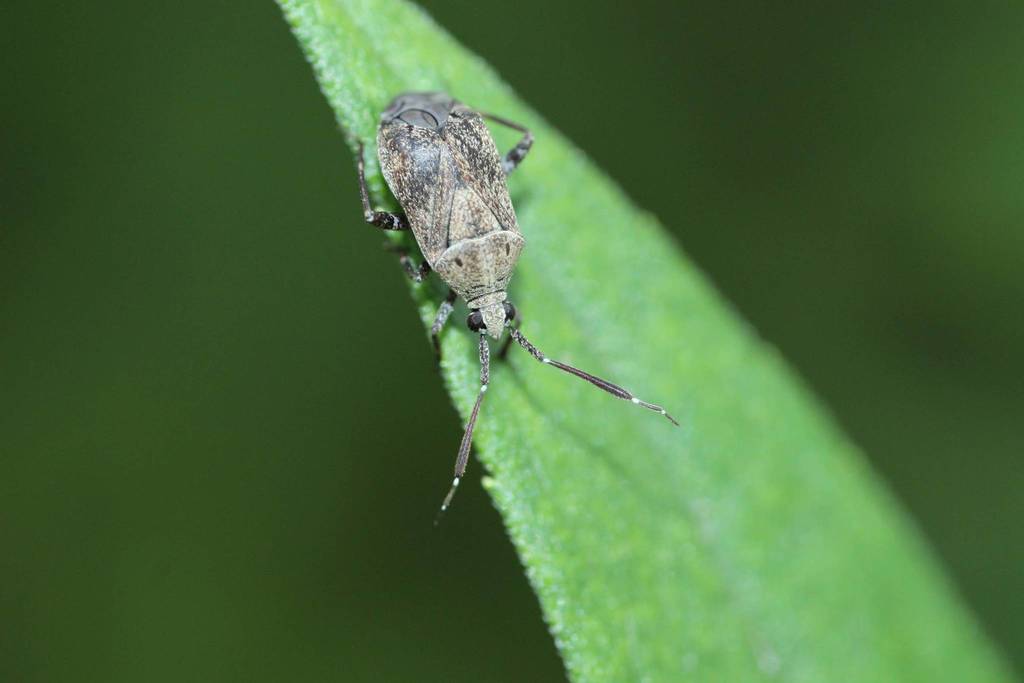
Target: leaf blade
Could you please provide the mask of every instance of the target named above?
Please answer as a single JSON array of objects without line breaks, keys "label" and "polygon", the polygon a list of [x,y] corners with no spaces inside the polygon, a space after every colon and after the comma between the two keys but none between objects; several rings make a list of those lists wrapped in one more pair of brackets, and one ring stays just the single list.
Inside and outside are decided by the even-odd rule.
[{"label": "leaf blade", "polygon": [[[478,454],[490,470],[488,488],[503,515],[573,679],[582,681],[709,679],[720,680],[1009,680],[1005,668],[957,600],[915,532],[851,447],[774,353],[736,317],[650,216],[632,206],[622,192],[514,95],[484,63],[460,47],[424,14],[403,1],[283,0],[281,4],[316,70],[322,87],[350,141],[373,139],[379,110],[402,90],[444,89],[470,104],[525,123],[538,142],[510,184],[527,244],[511,293],[525,317],[524,331],[546,354],[596,372],[665,407],[684,423],[680,430],[519,354],[496,367],[477,433]],[[464,419],[476,395],[473,343],[465,333],[449,330],[444,339],[446,382]],[[438,300],[416,289],[421,315],[428,324]],[[367,158],[371,184],[379,198],[384,190],[374,159]]]}]

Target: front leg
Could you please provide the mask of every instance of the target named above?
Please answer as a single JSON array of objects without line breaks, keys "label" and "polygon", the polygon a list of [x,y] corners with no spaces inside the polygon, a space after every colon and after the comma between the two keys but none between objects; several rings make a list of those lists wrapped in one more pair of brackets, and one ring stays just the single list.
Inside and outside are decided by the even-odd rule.
[{"label": "front leg", "polygon": [[480,115],[499,124],[516,130],[524,134],[520,141],[505,156],[503,160],[503,168],[506,175],[511,174],[531,149],[533,142],[533,137],[531,132],[525,127],[505,119],[488,113],[480,112]]},{"label": "front leg", "polygon": [[450,290],[445,299],[439,307],[432,325],[430,334],[437,360],[440,364],[441,358],[441,349],[439,336],[450,315],[454,309],[454,303],[457,296],[455,290]]},{"label": "front leg", "polygon": [[402,214],[374,210],[370,204],[368,190],[365,177],[364,162],[364,147],[361,141],[359,145],[358,170],[358,177],[361,200],[365,221],[383,230],[396,231],[402,231],[410,228],[407,218]]}]

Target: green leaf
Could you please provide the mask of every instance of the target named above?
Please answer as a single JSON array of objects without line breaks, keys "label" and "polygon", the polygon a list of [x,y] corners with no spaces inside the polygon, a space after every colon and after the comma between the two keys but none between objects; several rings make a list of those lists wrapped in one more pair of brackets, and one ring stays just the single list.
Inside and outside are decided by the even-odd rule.
[{"label": "green leaf", "polygon": [[[484,482],[500,509],[573,681],[1001,681],[1010,674],[952,590],[916,531],[854,449],[774,352],[741,322],[649,215],[639,210],[582,154],[518,99],[496,75],[416,8],[399,0],[284,0],[280,1],[354,150],[357,140],[368,141],[368,173],[378,201],[392,202],[377,171],[373,143],[379,113],[393,96],[404,90],[441,89],[476,107],[525,123],[537,137],[534,149],[509,182],[527,244],[510,293],[524,317],[523,330],[545,353],[607,377],[668,408],[683,424],[677,430],[661,417],[608,396],[513,349],[508,363],[496,363],[477,432],[476,452],[491,474]],[[475,341],[458,320],[444,335],[444,373],[456,407],[466,419],[478,389]],[[412,287],[424,321],[429,324],[440,298],[437,286]],[[665,154],[637,150],[637,163],[664,163]],[[510,147],[516,137],[496,130],[500,147]],[[440,499],[447,473],[437,473]]]}]

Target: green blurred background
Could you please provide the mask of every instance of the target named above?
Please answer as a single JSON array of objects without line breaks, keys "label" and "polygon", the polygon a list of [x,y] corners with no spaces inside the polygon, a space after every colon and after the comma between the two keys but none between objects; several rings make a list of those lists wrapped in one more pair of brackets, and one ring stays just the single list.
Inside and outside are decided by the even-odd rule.
[{"label": "green blurred background", "polygon": [[[431,525],[461,434],[395,259],[381,249],[382,236],[361,223],[352,160],[296,44],[273,3],[3,3],[3,114],[0,136],[0,681],[372,680],[461,681],[561,680],[561,665],[497,515],[479,486],[478,465],[442,527]],[[1019,669],[1024,660],[1024,465],[1022,459],[1024,300],[1024,7],[1003,3],[656,3],[433,0],[426,7],[660,219],[742,313],[812,385],[914,515],[968,602]]]}]

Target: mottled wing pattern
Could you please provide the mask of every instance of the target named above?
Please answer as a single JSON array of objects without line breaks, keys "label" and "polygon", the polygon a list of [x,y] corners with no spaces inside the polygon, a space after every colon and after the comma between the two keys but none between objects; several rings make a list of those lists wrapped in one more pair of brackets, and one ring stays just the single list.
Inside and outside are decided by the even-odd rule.
[{"label": "mottled wing pattern", "polygon": [[381,126],[378,133],[378,152],[384,177],[407,217],[417,242],[426,260],[433,265],[447,246],[447,222],[451,204],[454,181],[449,163],[442,163],[444,146],[437,132],[423,128],[415,128],[402,123]]},{"label": "mottled wing pattern", "polygon": [[508,191],[501,157],[490,133],[480,116],[470,109],[459,106],[451,114],[445,126],[443,135],[455,163],[459,169],[464,183],[469,186],[494,215],[505,230],[520,233]]}]

